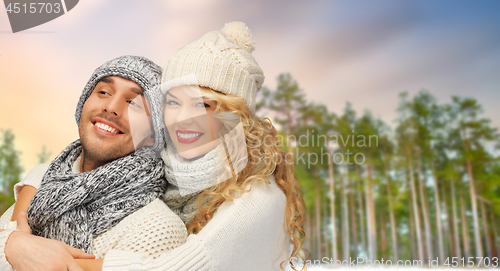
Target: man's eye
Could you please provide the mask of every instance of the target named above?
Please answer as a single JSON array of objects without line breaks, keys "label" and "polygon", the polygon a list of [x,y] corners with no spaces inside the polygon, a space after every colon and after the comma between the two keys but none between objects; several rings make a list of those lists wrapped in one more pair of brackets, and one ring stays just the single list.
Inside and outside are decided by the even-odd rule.
[{"label": "man's eye", "polygon": [[135,106],[136,106],[142,109],[142,107],[138,104],[133,101],[128,101],[129,104]]},{"label": "man's eye", "polygon": [[97,92],[100,94],[105,95],[110,95],[105,91],[101,90]]}]

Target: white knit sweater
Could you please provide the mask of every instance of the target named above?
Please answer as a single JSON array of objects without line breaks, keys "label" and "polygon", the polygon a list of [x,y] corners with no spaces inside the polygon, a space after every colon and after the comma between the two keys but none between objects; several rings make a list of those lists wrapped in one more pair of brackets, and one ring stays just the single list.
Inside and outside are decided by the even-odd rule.
[{"label": "white knit sweater", "polygon": [[[120,270],[177,270],[181,271],[206,270],[230,271],[237,270],[280,270],[279,264],[290,255],[290,238],[285,231],[285,217],[286,197],[276,184],[273,176],[269,176],[270,185],[263,182],[255,183],[250,191],[231,202],[227,202],[221,205],[209,223],[197,234],[190,235],[185,243],[174,249],[164,252],[157,258],[149,255],[118,247],[107,251],[104,260],[103,271]],[[0,260],[5,258],[3,252],[6,238],[2,239],[2,233],[0,234]],[[135,231],[135,235],[141,234],[151,226],[147,226]]]},{"label": "white knit sweater", "polygon": [[227,202],[221,205],[210,222],[197,234],[189,235],[186,243],[154,259],[134,253],[117,250],[110,250],[104,257],[103,271],[120,270],[172,270],[187,271],[198,270],[203,271],[214,270],[221,271],[250,270],[255,271],[280,270],[279,265],[282,261],[287,259],[290,252],[290,238],[285,231],[285,215],[286,199],[284,194],[275,183],[274,177],[268,176],[271,184],[261,183],[255,183],[250,191],[245,193],[240,197],[231,202]]}]

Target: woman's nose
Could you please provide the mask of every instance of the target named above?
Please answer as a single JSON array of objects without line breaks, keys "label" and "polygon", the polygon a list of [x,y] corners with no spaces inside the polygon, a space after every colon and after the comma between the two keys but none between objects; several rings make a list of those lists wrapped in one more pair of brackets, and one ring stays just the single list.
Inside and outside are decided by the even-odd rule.
[{"label": "woman's nose", "polygon": [[191,107],[187,106],[183,106],[179,112],[177,116],[177,122],[183,125],[189,125],[195,122],[205,121],[209,121],[207,119],[207,112],[203,110],[196,110],[196,108]]},{"label": "woman's nose", "polygon": [[183,106],[185,107],[182,107],[177,116],[177,122],[180,124],[187,125],[192,123],[193,122],[192,115],[192,110],[191,110],[187,107]]}]

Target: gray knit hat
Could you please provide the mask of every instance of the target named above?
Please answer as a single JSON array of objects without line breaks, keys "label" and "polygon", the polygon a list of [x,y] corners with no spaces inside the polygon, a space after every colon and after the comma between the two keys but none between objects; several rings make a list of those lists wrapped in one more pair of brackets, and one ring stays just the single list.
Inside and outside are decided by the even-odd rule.
[{"label": "gray knit hat", "polygon": [[148,99],[155,139],[154,148],[158,150],[163,149],[164,145],[163,136],[163,127],[164,125],[162,120],[160,84],[162,71],[161,67],[145,57],[133,56],[128,55],[116,58],[105,63],[96,69],[83,90],[76,108],[75,118],[78,125],[84,104],[91,94],[98,82],[102,79],[109,76],[118,76],[136,83],[143,89],[144,93]]}]

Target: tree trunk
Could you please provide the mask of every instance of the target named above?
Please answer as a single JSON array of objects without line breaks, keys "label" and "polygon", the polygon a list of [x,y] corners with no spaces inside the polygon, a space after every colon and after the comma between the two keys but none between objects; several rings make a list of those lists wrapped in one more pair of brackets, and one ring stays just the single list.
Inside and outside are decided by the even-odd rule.
[{"label": "tree trunk", "polygon": [[465,204],[462,191],[460,189],[460,198],[461,214],[462,234],[463,243],[464,251],[464,255],[467,260],[470,255],[469,240],[467,222],[465,212]]},{"label": "tree trunk", "polygon": [[[348,206],[347,205],[346,187],[344,178],[341,178],[340,183],[341,181],[341,193],[342,215],[342,230],[343,252],[343,260],[349,260],[350,253],[349,222]],[[349,175],[348,166],[346,163],[346,174]]]},{"label": "tree trunk", "polygon": [[392,195],[392,190],[390,184],[390,179],[389,172],[387,166],[388,165],[385,165],[386,171],[386,188],[388,196],[389,207],[389,211],[391,230],[392,246],[393,254],[393,258],[396,263],[399,259],[398,251],[397,246],[397,240],[396,225],[394,213],[394,209]]},{"label": "tree trunk", "polygon": [[490,220],[492,225],[496,225],[492,227],[493,229],[493,251],[494,249],[493,255],[496,255],[500,260],[500,247],[497,242],[498,242],[499,236],[497,230],[499,224],[497,224],[494,217],[493,210],[492,210],[489,212],[490,216]]},{"label": "tree trunk", "polygon": [[353,254],[354,258],[359,256],[358,250],[358,246],[359,242],[358,241],[357,222],[355,206],[354,194],[355,192],[353,181],[354,183],[354,181],[351,175],[349,175],[349,198],[350,202],[349,207],[350,207],[352,231],[353,241]]},{"label": "tree trunk", "polygon": [[367,167],[366,192],[365,190],[366,199],[366,203],[368,232],[368,240],[369,260],[373,261],[377,260],[376,241],[376,229],[375,210],[373,194],[374,186],[373,188],[372,167],[369,163]]},{"label": "tree trunk", "polygon": [[[420,195],[420,199],[423,217],[424,222],[425,238],[426,244],[427,256],[431,258],[434,258],[433,249],[431,238],[431,228],[430,223],[429,212],[427,207],[426,200],[428,199],[425,195],[423,181],[424,183],[424,181],[421,176],[422,171],[421,170],[421,166],[420,157],[418,157],[417,160],[417,171],[419,191]],[[427,262],[428,258],[424,260]]]},{"label": "tree trunk", "polygon": [[334,172],[332,158],[331,153],[332,155],[331,149],[327,148],[329,153],[328,158],[328,167],[330,191],[330,200],[331,216],[332,222],[331,222],[332,244],[332,257],[334,261],[338,260],[337,245],[336,223],[335,206],[335,201]]},{"label": "tree trunk", "polygon": [[445,257],[442,227],[441,221],[442,223],[441,209],[440,205],[441,203],[439,195],[439,192],[437,178],[435,172],[434,160],[431,160],[431,167],[433,179],[433,183],[435,198],[436,217],[436,221],[438,237],[439,261],[439,263],[441,266],[444,262]]},{"label": "tree trunk", "polygon": [[469,152],[469,147],[467,141],[466,133],[464,128],[462,126],[462,133],[464,141],[465,152],[466,156],[466,164],[467,172],[469,180],[469,185],[472,209],[474,226],[474,235],[475,239],[476,257],[483,257],[482,240],[481,242],[480,231],[477,204],[476,194],[472,169],[472,165],[470,159],[467,155]]},{"label": "tree trunk", "polygon": [[362,251],[366,254],[367,250],[366,245],[366,240],[364,216],[364,207],[362,193],[362,180],[361,175],[359,169],[359,165],[355,162],[355,167],[358,179],[357,182],[357,190],[358,204],[359,214],[360,228],[362,243]]},{"label": "tree trunk", "polygon": [[452,217],[451,213],[449,212],[448,203],[448,197],[446,191],[445,180],[444,179],[439,187],[439,191],[441,192],[441,200],[443,204],[443,211],[446,216],[446,219],[444,225],[443,223],[444,241],[444,245],[445,255],[448,256],[457,256],[454,250],[452,231],[451,228],[453,224]]},{"label": "tree trunk", "polygon": [[411,151],[409,147],[407,147],[407,155],[409,170],[410,184],[412,196],[413,206],[413,213],[415,222],[415,226],[417,238],[418,256],[418,260],[424,260],[424,256],[422,240],[422,236],[420,228],[420,222],[418,206],[417,201],[416,191],[415,187],[414,174],[411,155]]},{"label": "tree trunk", "polygon": [[288,152],[292,158],[292,162],[293,160],[293,148],[290,140],[293,130],[291,113],[289,109],[286,109],[287,120],[288,128],[287,142]]},{"label": "tree trunk", "polygon": [[321,205],[320,207],[321,196],[319,187],[316,187],[316,205],[315,203],[316,209],[316,237],[317,245],[316,243],[317,251],[317,259],[321,259],[322,258],[321,249]]},{"label": "tree trunk", "polygon": [[388,250],[388,238],[386,232],[387,225],[386,220],[386,218],[383,212],[378,212],[379,223],[380,241],[380,253],[379,251],[380,258],[388,259],[389,258],[386,254]]},{"label": "tree trunk", "polygon": [[456,254],[459,259],[462,258],[461,245],[460,246],[459,232],[458,221],[457,210],[456,205],[457,207],[456,198],[456,194],[455,189],[454,180],[450,180],[451,184],[452,205],[453,219],[454,237],[454,241]]},{"label": "tree trunk", "polygon": [[491,259],[493,257],[492,250],[492,246],[490,237],[490,233],[488,228],[488,224],[485,207],[484,204],[484,200],[480,200],[480,204],[482,220],[483,229],[485,241],[487,249],[487,255],[485,255]]},{"label": "tree trunk", "polygon": [[304,229],[306,237],[306,238],[304,241],[304,248],[308,251],[306,252],[312,253],[312,235],[310,217],[310,216],[308,211],[305,215]]},{"label": "tree trunk", "polygon": [[[322,223],[324,224],[322,225],[328,225],[330,221],[329,222],[328,209],[328,202],[325,200],[323,200],[322,203],[323,213],[322,217],[323,219]],[[331,254],[329,240],[324,235],[323,242],[323,255],[328,256],[332,255]]]},{"label": "tree trunk", "polygon": [[414,260],[418,258],[418,249],[416,243],[418,243],[418,240],[416,240],[415,231],[415,224],[414,217],[413,212],[414,214],[413,208],[411,208],[413,200],[413,196],[410,192],[410,196],[407,198],[409,199],[408,206],[410,206],[409,211],[410,224],[409,226],[410,230],[411,246],[411,259]]}]

